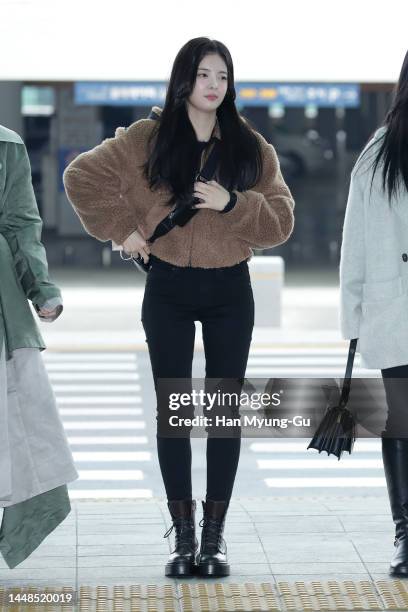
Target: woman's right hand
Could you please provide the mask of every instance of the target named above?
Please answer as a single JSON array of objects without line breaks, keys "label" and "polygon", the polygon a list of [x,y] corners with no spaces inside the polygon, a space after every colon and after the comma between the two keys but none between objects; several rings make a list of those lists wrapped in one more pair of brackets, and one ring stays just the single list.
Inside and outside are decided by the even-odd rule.
[{"label": "woman's right hand", "polygon": [[127,237],[122,246],[124,251],[129,254],[136,256],[136,254],[140,254],[142,256],[145,263],[148,263],[150,252],[150,248],[144,237],[136,230]]}]

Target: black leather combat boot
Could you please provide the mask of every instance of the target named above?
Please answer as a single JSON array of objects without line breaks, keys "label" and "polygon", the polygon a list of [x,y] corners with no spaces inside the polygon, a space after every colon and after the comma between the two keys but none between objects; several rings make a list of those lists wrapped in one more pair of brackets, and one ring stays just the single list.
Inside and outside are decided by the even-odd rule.
[{"label": "black leather combat boot", "polygon": [[382,454],[388,492],[393,520],[395,524],[395,537],[394,544],[395,548],[388,573],[393,576],[408,576],[408,438],[392,438],[382,437]]},{"label": "black leather combat boot", "polygon": [[171,577],[177,577],[190,576],[195,573],[195,559],[199,544],[195,534],[195,522],[196,500],[174,500],[167,503],[172,519],[173,524],[163,537],[168,537],[175,527],[175,549],[170,555],[165,568],[165,575]]},{"label": "black leather combat boot", "polygon": [[225,541],[222,536],[224,528],[226,513],[228,508],[229,502],[222,501],[206,500],[206,502],[202,501],[203,509],[203,519],[199,522],[202,527],[201,544],[200,551],[197,558],[197,575],[202,576],[214,577],[221,576],[226,576],[230,574],[230,567],[227,561],[227,547]]}]

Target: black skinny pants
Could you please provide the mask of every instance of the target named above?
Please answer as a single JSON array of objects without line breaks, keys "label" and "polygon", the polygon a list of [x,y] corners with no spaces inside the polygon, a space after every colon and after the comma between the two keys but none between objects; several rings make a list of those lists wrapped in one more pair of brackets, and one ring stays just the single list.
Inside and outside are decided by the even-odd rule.
[{"label": "black skinny pants", "polygon": [[[246,369],[254,322],[254,302],[247,261],[229,267],[208,269],[188,267],[178,267],[150,255],[151,268],[148,272],[142,306],[142,323],[145,330],[157,399],[157,445],[159,462],[168,500],[192,499],[191,460],[191,445],[190,436],[178,437],[163,436],[159,427],[160,411],[168,410],[168,396],[162,397],[158,391],[158,378],[184,379],[177,391],[192,389],[182,388],[187,378],[191,383],[195,333],[195,321],[201,321],[206,364],[205,377],[211,379],[220,378],[240,380],[241,390]],[[207,484],[206,499],[230,501],[240,455],[241,439],[239,426],[239,435],[234,437],[219,437],[208,435],[206,448],[207,470]],[[187,409],[184,413],[193,417],[192,411]]]},{"label": "black skinny pants", "polygon": [[408,365],[402,365],[381,370],[385,389],[388,410],[388,414],[383,435],[385,437],[400,438],[404,438],[408,440]]}]

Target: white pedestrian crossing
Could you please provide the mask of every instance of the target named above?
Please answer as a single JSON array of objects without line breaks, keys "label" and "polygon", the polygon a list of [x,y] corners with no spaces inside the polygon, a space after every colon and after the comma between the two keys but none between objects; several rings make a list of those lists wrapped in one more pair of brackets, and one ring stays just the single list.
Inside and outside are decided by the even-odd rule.
[{"label": "white pedestrian crossing", "polygon": [[[112,408],[82,408],[75,407],[73,408],[63,408],[59,409],[60,416],[112,416]],[[115,417],[120,416],[141,416],[143,412],[142,408],[137,408],[131,407],[129,408],[115,408],[114,415]]]},{"label": "white pedestrian crossing", "polygon": [[57,403],[60,405],[103,405],[134,405],[141,402],[141,397],[133,394],[129,395],[120,395],[116,394],[100,396],[98,395],[73,395],[71,396],[56,394]]},{"label": "white pedestrian crossing", "polygon": [[144,429],[146,424],[142,421],[98,421],[67,421],[63,424],[66,430],[113,430],[113,429],[117,430]]},{"label": "white pedestrian crossing", "polygon": [[97,480],[107,480],[105,479],[113,480],[124,481],[143,480],[143,474],[142,470],[128,470],[125,472],[122,470],[78,470],[81,480],[86,480],[90,481]]},{"label": "white pedestrian crossing", "polygon": [[[298,441],[294,442],[288,439],[278,442],[257,442],[251,443],[251,448],[253,452],[266,453],[295,453],[297,454],[305,451],[310,440]],[[381,440],[371,439],[361,440],[363,439],[357,439],[354,445],[353,452],[378,453],[381,449]],[[312,453],[314,451],[309,450],[308,453]]]},{"label": "white pedestrian crossing", "polygon": [[[142,394],[142,383],[137,354],[120,352],[59,353],[47,351],[44,359],[56,397],[59,410],[80,477],[68,486],[72,499],[103,498],[135,498],[152,497],[152,482],[146,483],[146,467],[152,462],[155,446],[146,434],[146,424]],[[282,434],[278,440],[261,438],[247,440],[246,448],[253,459],[257,477],[253,481],[258,493],[310,489],[321,490],[334,487],[375,488],[385,487],[380,439],[365,439],[356,441],[352,454],[344,453],[340,461],[335,457],[306,448],[311,439],[287,438],[282,440]],[[279,348],[253,348],[249,357],[246,378],[307,378],[312,377],[342,379],[348,354],[346,349],[334,348],[279,347]],[[357,377],[379,377],[379,371],[361,369],[357,355],[353,375]]]},{"label": "white pedestrian crossing", "polygon": [[61,360],[54,362],[49,360],[46,364],[48,371],[52,373],[55,372],[90,372],[94,371],[99,372],[107,372],[109,375],[112,371],[123,372],[134,372],[137,364],[132,361],[125,361],[121,362],[95,361],[90,360],[85,362],[84,360],[76,362],[70,361],[65,362]]},{"label": "white pedestrian crossing", "polygon": [[[386,486],[381,455],[381,440],[377,438],[357,439],[351,453],[343,453],[340,461],[333,455],[328,456],[326,452],[319,453],[314,449],[307,449],[314,431],[309,439],[290,438],[249,442],[248,446],[255,459],[256,467],[267,490],[276,491],[311,489],[321,490],[325,488],[381,488]],[[347,349],[335,348],[323,348],[291,347],[286,348],[258,348],[251,351],[245,377],[250,381],[251,377],[258,378],[335,378],[340,385],[344,376],[347,359]],[[358,353],[354,361],[353,378],[376,378],[381,377],[380,371],[361,368]],[[285,434],[279,429],[280,437]]]},{"label": "white pedestrian crossing", "polygon": [[273,488],[294,488],[298,489],[307,488],[324,488],[328,487],[333,488],[346,487],[344,488],[353,487],[376,488],[385,486],[385,477],[379,477],[375,478],[369,477],[361,477],[351,478],[339,477],[335,479],[331,478],[317,478],[310,477],[306,478],[285,478],[284,483],[283,483],[281,478],[266,478],[265,481],[268,487]]},{"label": "white pedestrian crossing", "polygon": [[134,384],[85,384],[78,384],[73,383],[69,384],[54,384],[53,387],[55,392],[59,394],[68,393],[85,393],[83,392],[102,393],[109,392],[116,394],[126,392],[128,393],[140,391],[140,385]]},{"label": "white pedestrian crossing", "polygon": [[147,436],[68,436],[68,439],[70,446],[84,446],[93,445],[97,446],[106,445],[139,445],[148,445],[148,440]]},{"label": "white pedestrian crossing", "polygon": [[[246,373],[247,378],[252,377],[296,377],[300,378],[319,377],[344,377],[347,358],[347,350],[340,348],[315,348],[291,347],[287,348],[255,348],[251,350],[248,361]],[[369,378],[380,376],[379,371],[362,368],[360,364],[360,356],[356,354],[354,363],[353,376]]]},{"label": "white pedestrian crossing", "polygon": [[356,440],[351,455],[347,452],[343,453],[339,461],[335,455],[328,456],[325,451],[320,453],[314,449],[307,449],[310,438],[301,441],[281,440],[277,442],[253,442],[249,444],[250,451],[255,455],[257,468],[260,472],[264,483],[270,489],[283,489],[296,487],[300,489],[313,487],[319,489],[330,487],[385,487],[385,482],[381,452],[381,441],[377,439]]},{"label": "white pedestrian crossing", "polygon": [[80,478],[68,485],[70,497],[74,499],[101,498],[118,498],[127,499],[152,497],[152,489],[143,487],[145,476],[143,466],[153,458],[148,450],[149,439],[147,435],[131,435],[146,428],[143,411],[137,355],[133,353],[117,352],[59,352],[45,351],[44,360],[56,398],[59,410]]},{"label": "white pedestrian crossing", "polygon": [[68,436],[68,441],[71,446],[105,446],[114,444],[120,446],[143,444],[147,445],[148,441],[147,436]]},{"label": "white pedestrian crossing", "polygon": [[84,362],[89,363],[90,360],[92,363],[101,362],[136,362],[137,360],[137,355],[135,354],[122,352],[118,353],[96,352],[66,352],[47,351],[43,353],[43,360],[47,363],[65,362],[63,363],[73,362],[77,363]]},{"label": "white pedestrian crossing", "polygon": [[124,452],[117,451],[109,452],[97,452],[88,451],[78,452],[74,451],[73,454],[74,460],[79,462],[83,461],[104,462],[134,461],[142,462],[151,460],[151,453],[146,451]]},{"label": "white pedestrian crossing", "polygon": [[101,489],[91,488],[93,489],[78,488],[76,489],[69,487],[69,494],[71,499],[123,499],[150,498],[152,497],[152,493],[151,489],[144,489],[135,487],[129,488],[123,488],[113,489],[105,488]]},{"label": "white pedestrian crossing", "polygon": [[[53,373],[49,371],[49,378],[53,384],[57,382],[66,381],[74,382],[79,381],[85,381],[89,382],[94,381],[101,381],[106,382],[108,375],[104,372],[61,372]],[[119,381],[130,382],[130,381],[139,380],[139,374],[130,372],[120,373],[122,372],[113,372],[109,374],[109,379],[111,383]]]}]

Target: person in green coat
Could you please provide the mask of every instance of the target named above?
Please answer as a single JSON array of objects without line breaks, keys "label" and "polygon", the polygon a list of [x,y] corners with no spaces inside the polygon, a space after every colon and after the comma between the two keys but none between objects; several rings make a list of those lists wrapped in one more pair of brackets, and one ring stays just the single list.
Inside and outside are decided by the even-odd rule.
[{"label": "person in green coat", "polygon": [[30,300],[39,318],[44,321],[54,321],[63,311],[61,292],[49,277],[45,248],[41,241],[42,224],[32,186],[30,162],[24,142],[18,134],[0,125],[0,508],[4,508],[0,532],[0,550],[9,568],[13,568],[29,556],[39,545],[66,517],[71,509],[67,483],[79,477],[74,465],[72,456],[41,354],[46,347],[29,304]]}]

